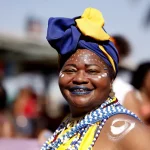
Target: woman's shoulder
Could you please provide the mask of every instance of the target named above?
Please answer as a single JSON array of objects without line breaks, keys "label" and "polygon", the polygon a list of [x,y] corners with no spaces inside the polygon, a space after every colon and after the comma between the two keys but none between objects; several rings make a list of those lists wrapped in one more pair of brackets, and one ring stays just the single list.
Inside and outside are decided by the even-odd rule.
[{"label": "woman's shoulder", "polygon": [[125,97],[125,98],[124,102],[126,100],[130,101],[139,102],[141,101],[140,93],[137,89],[133,89],[127,93]]},{"label": "woman's shoulder", "polygon": [[129,91],[126,95],[124,99],[123,106],[125,106],[126,108],[135,107],[133,106],[140,107],[138,106],[142,103],[141,102],[137,97],[137,93],[138,93],[136,89],[132,89],[134,90]]},{"label": "woman's shoulder", "polygon": [[131,115],[125,114],[118,114],[116,115],[115,115],[109,118],[106,122],[104,127],[107,128],[109,128],[111,132],[112,131],[113,131],[114,128],[112,127],[117,127],[114,129],[118,129],[116,128],[120,126],[123,128],[124,126],[124,130],[125,129],[130,126],[133,126],[133,124],[135,128],[135,124],[138,125],[145,126],[138,118],[134,118],[136,117]]},{"label": "woman's shoulder", "polygon": [[[123,114],[119,114],[114,116],[113,116],[107,120],[104,126],[100,135],[100,139],[99,137],[98,140],[102,140],[106,139],[105,140],[104,142],[108,143],[116,148],[124,150],[128,149],[128,150],[132,149],[131,150],[135,149],[138,150],[148,150],[150,146],[149,142],[148,142],[150,139],[150,132],[147,126],[145,126],[142,122],[135,118],[131,116]],[[98,142],[100,141],[96,141]]]}]

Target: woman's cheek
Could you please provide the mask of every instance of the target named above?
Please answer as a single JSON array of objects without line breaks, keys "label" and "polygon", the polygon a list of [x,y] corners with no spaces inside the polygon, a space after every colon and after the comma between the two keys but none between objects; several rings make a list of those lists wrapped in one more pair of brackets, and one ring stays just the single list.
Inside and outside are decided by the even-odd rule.
[{"label": "woman's cheek", "polygon": [[72,76],[74,75],[64,74],[66,73],[61,73],[59,76],[59,85],[66,85],[71,82],[74,77]]},{"label": "woman's cheek", "polygon": [[107,88],[110,87],[110,82],[108,78],[102,78],[96,77],[98,78],[92,78],[90,79],[91,81],[92,82],[99,87],[103,88]]}]

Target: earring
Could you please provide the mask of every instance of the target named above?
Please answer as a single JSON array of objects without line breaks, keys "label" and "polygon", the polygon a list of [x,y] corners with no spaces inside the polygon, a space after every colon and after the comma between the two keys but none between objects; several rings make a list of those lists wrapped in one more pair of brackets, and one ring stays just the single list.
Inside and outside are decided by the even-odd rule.
[{"label": "earring", "polygon": [[113,98],[115,95],[115,93],[111,87],[111,90],[109,94],[109,97]]}]

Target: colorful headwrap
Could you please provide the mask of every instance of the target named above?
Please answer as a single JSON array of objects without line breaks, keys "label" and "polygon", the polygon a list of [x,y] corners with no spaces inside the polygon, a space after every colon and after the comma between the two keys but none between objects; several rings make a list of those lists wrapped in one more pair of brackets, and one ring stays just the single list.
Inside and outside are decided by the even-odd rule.
[{"label": "colorful headwrap", "polygon": [[114,45],[110,40],[110,36],[107,34],[103,28],[104,24],[104,20],[102,15],[101,12],[96,9],[92,8],[87,8],[84,12],[82,16],[70,19],[70,18],[57,17],[55,18],[50,18],[48,22],[47,39],[50,45],[55,49],[56,49],[60,56],[60,57],[64,57],[67,55],[74,53],[78,48],[91,50],[93,52],[103,59],[105,63],[112,67],[115,73],[116,74],[117,74],[118,68],[118,53]]}]

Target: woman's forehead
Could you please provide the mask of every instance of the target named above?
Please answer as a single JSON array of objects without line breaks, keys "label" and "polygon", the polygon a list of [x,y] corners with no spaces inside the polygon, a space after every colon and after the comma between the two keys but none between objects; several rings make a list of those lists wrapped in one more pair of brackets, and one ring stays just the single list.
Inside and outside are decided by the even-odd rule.
[{"label": "woman's forehead", "polygon": [[85,49],[79,49],[72,55],[71,56],[67,61],[66,63],[70,63],[70,62],[74,63],[72,62],[79,63],[83,62],[87,64],[93,63],[97,63],[95,64],[99,65],[97,64],[106,66],[105,62],[98,56],[93,52],[89,50]]},{"label": "woman's forehead", "polygon": [[76,57],[83,56],[87,56],[96,57],[94,58],[100,59],[95,53],[87,49],[79,49],[70,57]]}]

